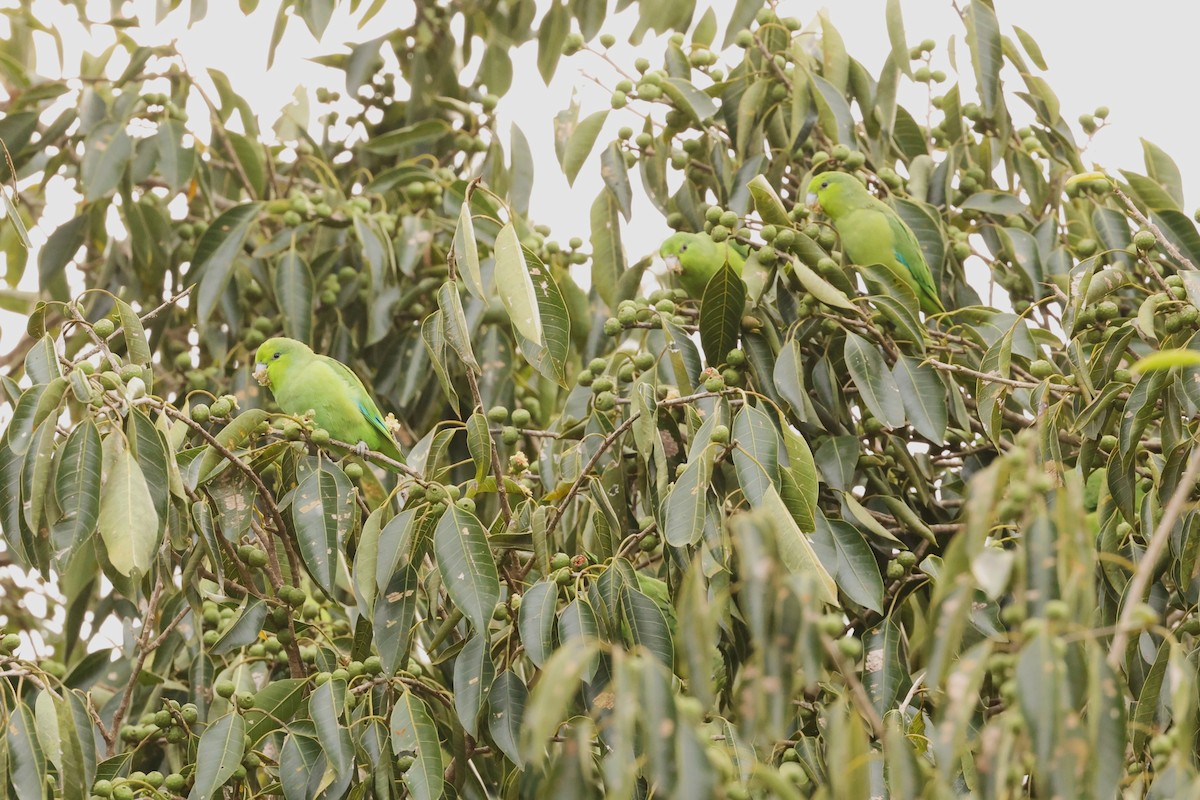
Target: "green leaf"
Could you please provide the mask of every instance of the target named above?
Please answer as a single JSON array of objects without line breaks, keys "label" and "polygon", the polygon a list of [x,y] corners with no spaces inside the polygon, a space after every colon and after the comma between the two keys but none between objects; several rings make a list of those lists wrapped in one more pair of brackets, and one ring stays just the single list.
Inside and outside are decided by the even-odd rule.
[{"label": "green leaf", "polygon": [[817,507],[819,484],[815,462],[807,441],[797,432],[786,424],[782,429],[788,464],[785,472],[781,475],[783,488],[781,494],[799,528],[806,533],[815,530],[814,514]]},{"label": "green leaf", "polygon": [[17,800],[42,800],[45,796],[44,786],[47,767],[45,755],[38,739],[34,715],[25,703],[17,701],[14,708],[7,714],[5,743],[9,760],[9,775]]},{"label": "green leaf", "polygon": [[284,253],[277,264],[274,273],[274,284],[276,300],[283,318],[283,328],[286,336],[310,344],[312,342],[314,279],[308,263],[293,249]]},{"label": "green leaf", "polygon": [[257,218],[261,203],[247,203],[231,208],[223,213],[208,227],[198,243],[192,261],[191,275],[199,280],[199,288],[197,294],[197,317],[200,324],[206,323],[220,299],[231,274],[231,268],[240,252],[251,223]]},{"label": "green leaf", "polygon": [[[523,246],[521,251],[525,261],[526,272],[531,282],[544,341],[537,343],[522,337],[519,342],[523,354],[527,361],[545,377],[560,384],[565,384],[567,361],[571,353],[570,325],[571,321],[568,308],[557,283],[546,266],[537,255]],[[569,280],[568,274],[563,280]]]},{"label": "green leaf", "polygon": [[472,737],[477,737],[479,715],[487,704],[495,674],[495,665],[490,656],[488,635],[485,628],[482,633],[477,633],[469,639],[460,651],[454,662],[453,681],[455,710],[464,730]]},{"label": "green leaf", "polygon": [[230,713],[218,719],[206,728],[200,738],[196,755],[195,782],[187,800],[208,800],[220,796],[220,788],[231,776],[244,756],[245,721],[239,713]]},{"label": "green leaf", "polygon": [[838,606],[836,583],[818,557],[808,536],[802,533],[777,492],[771,486],[764,494],[760,508],[764,518],[769,521],[775,532],[777,544],[784,565],[792,574],[809,574],[815,579],[821,593],[821,600],[833,606]]},{"label": "green leaf", "polygon": [[757,175],[747,185],[754,203],[755,209],[764,223],[791,228],[792,223],[780,198],[766,177],[762,175]]},{"label": "green leaf", "polygon": [[543,328],[533,284],[527,268],[524,253],[512,223],[508,223],[498,232],[495,245],[496,283],[502,301],[516,330],[524,337],[539,345],[544,344]]},{"label": "green leaf", "polygon": [[472,623],[476,631],[486,631],[494,609],[500,598],[500,588],[496,565],[488,543],[486,531],[474,514],[452,503],[443,514],[434,533],[434,550],[439,571],[450,598]]},{"label": "green leaf", "polygon": [[[259,425],[269,419],[268,413],[262,409],[248,409],[240,414],[216,435],[217,442],[225,448],[235,453],[254,435]],[[209,445],[200,459],[200,464],[196,471],[196,485],[202,484],[216,473],[219,468],[224,469],[227,464],[219,451]]]},{"label": "green leaf", "polygon": [[733,462],[743,494],[752,507],[758,507],[767,488],[772,487],[778,490],[780,486],[779,463],[780,438],[772,418],[759,407],[746,405],[735,415],[731,438],[736,445],[733,454]]},{"label": "green leaf", "polygon": [[893,377],[901,394],[907,418],[918,432],[936,444],[942,444],[945,440],[946,429],[948,424],[948,406],[945,398],[946,390],[933,367],[911,356],[900,356],[893,367]]},{"label": "green leaf", "polygon": [[266,621],[268,609],[265,603],[259,598],[255,597],[251,599],[236,621],[231,624],[212,647],[210,652],[214,655],[223,655],[237,649],[250,645],[257,641]]},{"label": "green leaf", "polygon": [[177,192],[190,181],[194,170],[195,158],[195,150],[191,147],[184,147],[182,141],[185,131],[183,123],[174,119],[168,119],[161,123],[156,137],[159,171],[172,192]]},{"label": "green leaf", "polygon": [[518,627],[522,643],[526,654],[536,667],[543,668],[555,650],[554,645],[554,636],[558,587],[553,580],[541,580],[524,593],[518,615]]},{"label": "green leaf", "polygon": [[126,576],[145,576],[152,566],[158,542],[159,519],[141,467],[122,435],[114,433],[106,440],[115,449],[110,459],[106,459],[105,479],[99,507],[98,526],[110,562],[117,571]]},{"label": "green leaf", "polygon": [[1003,51],[1001,31],[995,12],[989,2],[971,2],[966,11],[967,39],[983,112],[986,119],[996,120],[1003,106],[1002,89],[1000,75],[1003,59]]},{"label": "green leaf", "polygon": [[680,547],[698,542],[703,533],[707,511],[707,491],[712,477],[712,450],[707,448],[689,462],[684,471],[675,482],[666,500],[664,512],[666,541],[673,546]]},{"label": "green leaf", "polygon": [[533,688],[526,706],[520,742],[520,753],[527,767],[538,767],[547,755],[548,743],[563,721],[571,716],[572,702],[586,669],[591,666],[598,649],[598,642],[585,639],[575,639],[563,643],[544,666],[541,677]]},{"label": "green leaf", "polygon": [[602,110],[591,114],[569,130],[561,158],[560,163],[569,185],[573,184],[580,170],[590,154],[608,115],[608,110]]},{"label": "green leaf", "polygon": [[562,55],[563,46],[570,29],[570,16],[567,7],[564,3],[555,0],[543,18],[538,30],[537,38],[538,42],[537,62],[538,72],[548,86],[555,72],[558,62]]},{"label": "green leaf", "polygon": [[1138,372],[1144,372],[1164,370],[1180,367],[1192,367],[1200,365],[1200,351],[1184,348],[1174,348],[1153,352],[1141,358],[1132,365],[1132,370]]},{"label": "green leaf", "polygon": [[633,196],[627,168],[625,163],[624,152],[617,141],[613,142],[601,152],[601,177],[607,189],[617,201],[621,212],[628,222],[631,218],[631,210]]},{"label": "green leaf", "polygon": [[619,283],[627,268],[625,253],[622,243],[617,199],[610,191],[603,190],[592,204],[590,215],[590,222],[592,254],[591,279],[592,285],[610,309],[616,309],[619,300],[618,293]]},{"label": "green leaf", "polygon": [[248,190],[256,197],[262,198],[266,193],[268,178],[263,156],[263,144],[256,140],[233,131],[225,130],[233,151],[232,156],[242,168],[250,185]]},{"label": "green leaf", "polygon": [[315,689],[309,699],[309,711],[315,725],[318,740],[321,744],[326,758],[330,766],[339,777],[349,775],[354,765],[354,748],[348,731],[341,723],[340,718],[345,707],[346,681],[338,679],[331,679]]},{"label": "green leaf", "polygon": [[311,470],[303,479],[295,490],[292,501],[292,519],[302,560],[316,583],[329,595],[333,595],[343,538],[349,533],[354,514],[353,485],[342,470],[335,465],[323,464],[321,468]]},{"label": "green leaf", "polygon": [[85,200],[91,202],[108,196],[116,189],[133,154],[133,142],[123,128],[114,122],[97,129],[87,138],[80,168],[80,178],[84,191]]},{"label": "green leaf", "polygon": [[857,529],[843,521],[827,519],[819,510],[815,517],[816,529],[812,541],[813,547],[826,567],[832,568],[834,581],[844,594],[854,602],[882,614],[882,607],[884,588],[878,565],[869,545]]},{"label": "green leaf", "polygon": [[38,265],[40,280],[40,286],[44,290],[57,278],[76,255],[85,242],[88,230],[90,215],[84,212],[58,227],[49,236],[38,257]]},{"label": "green leaf", "polygon": [[800,281],[804,288],[808,292],[821,302],[834,307],[849,310],[856,308],[844,292],[834,286],[821,277],[800,260],[792,260],[792,266],[796,276]]},{"label": "green leaf", "polygon": [[456,281],[446,281],[439,288],[437,296],[438,307],[442,312],[443,326],[447,342],[467,367],[477,374],[481,372],[480,366],[476,360],[472,349],[470,332],[458,290]]},{"label": "green leaf", "polygon": [[[9,196],[9,190],[7,186],[0,186],[0,197],[3,201],[6,218],[11,222],[21,244],[27,252],[33,247],[25,224],[22,219],[20,211]],[[8,272],[10,286],[17,282],[11,279],[12,271]],[[7,163],[3,168],[7,171]]]},{"label": "green leaf", "polygon": [[883,357],[871,343],[854,333],[847,332],[844,351],[845,364],[862,400],[874,416],[891,428],[900,428],[906,422],[904,403],[900,391]]},{"label": "green leaf", "polygon": [[51,527],[51,542],[56,555],[83,544],[97,528],[99,519],[102,457],[101,439],[94,423],[89,418],[75,427],[59,450],[55,467],[54,498],[62,516]]},{"label": "green leaf", "polygon": [[990,190],[973,193],[960,204],[961,209],[971,209],[991,214],[1002,215],[1010,215],[1023,213],[1027,207],[1025,203],[1010,193]]},{"label": "green leaf", "polygon": [[304,679],[278,678],[269,683],[254,695],[251,707],[245,713],[246,734],[250,737],[251,743],[255,744],[272,731],[285,729],[301,705],[309,687],[309,681]]},{"label": "green leaf", "polygon": [[444,795],[443,774],[443,761],[438,731],[427,705],[407,689],[398,697],[390,718],[391,740],[393,754],[398,757],[411,755],[414,759],[412,765],[403,775],[404,783],[414,800],[436,800]]},{"label": "green leaf", "polygon": [[621,587],[621,616],[631,633],[634,644],[644,647],[668,669],[672,669],[674,662],[674,647],[670,628],[663,613],[652,599],[638,590],[627,585]]},{"label": "green leaf", "polygon": [[[301,800],[314,796],[311,786],[316,780],[322,777],[325,770],[325,757],[320,743],[313,737],[289,733],[285,739],[280,753],[279,764],[280,783],[286,800]],[[287,8],[286,4],[280,8]]]},{"label": "green leaf", "polygon": [[468,450],[475,465],[475,480],[480,482],[491,469],[492,442],[489,423],[485,415],[479,412],[475,412],[468,418],[466,426]]},{"label": "green leaf", "polygon": [[426,145],[436,141],[450,132],[449,125],[442,119],[427,119],[408,126],[393,130],[368,140],[363,146],[366,150],[382,156],[402,156],[419,145]]},{"label": "green leaf", "polygon": [[518,674],[506,669],[494,681],[488,699],[489,712],[488,719],[490,736],[507,758],[520,768],[524,762],[519,751],[519,738],[528,695],[527,687]]},{"label": "green leaf", "polygon": [[891,62],[897,66],[906,76],[912,76],[909,52],[904,26],[900,0],[887,0],[885,12],[886,25],[891,49]]},{"label": "green leaf", "polygon": [[717,107],[710,97],[687,80],[677,77],[669,77],[661,86],[664,93],[671,99],[678,109],[684,111],[696,122],[701,124],[717,115]]},{"label": "green leaf", "polygon": [[713,366],[724,363],[727,353],[737,346],[746,296],[746,287],[741,278],[727,263],[718,269],[706,285],[701,300],[699,324],[701,342],[707,362]]},{"label": "green leaf", "polygon": [[386,674],[392,675],[406,666],[419,600],[419,580],[417,572],[410,563],[398,567],[376,600],[373,621],[373,634],[376,646]]},{"label": "green leaf", "polygon": [[461,206],[454,238],[454,251],[460,271],[465,276],[467,288],[481,300],[487,298],[487,292],[483,284],[478,248],[474,230],[474,226],[469,203],[465,202]]},{"label": "green leaf", "polygon": [[1156,145],[1145,139],[1141,139],[1145,164],[1148,175],[1161,186],[1164,191],[1172,198],[1176,207],[1182,207],[1184,203],[1183,185],[1180,171],[1174,160],[1164,151]]}]

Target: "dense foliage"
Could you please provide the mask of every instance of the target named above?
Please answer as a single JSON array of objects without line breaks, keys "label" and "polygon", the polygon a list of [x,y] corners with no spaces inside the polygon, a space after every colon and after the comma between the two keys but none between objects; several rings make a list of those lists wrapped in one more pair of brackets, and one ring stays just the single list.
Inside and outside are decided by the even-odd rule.
[{"label": "dense foliage", "polygon": [[[957,51],[906,39],[898,0],[886,4],[892,51],[878,76],[848,54],[831,20],[781,18],[763,0],[738,0],[728,21],[688,0],[618,1],[638,44],[648,32],[671,34],[633,64],[611,60],[603,1],[450,0],[417,3],[413,23],[323,58],[332,80],[264,135],[234,76],[189,73],[170,47],[139,47],[137,21],[113,18],[114,46],[79,58],[76,80],[48,80],[33,73],[35,36],[54,35],[24,8],[4,11],[13,34],[0,44],[6,281],[0,302],[29,321],[0,378],[8,423],[0,449],[0,521],[4,542],[0,773],[7,797],[679,797],[1182,797],[1196,792],[1198,557],[1196,412],[1200,410],[1200,234],[1184,211],[1179,169],[1147,142],[1144,173],[1088,174],[1081,150],[1108,112],[1067,122],[1034,40],[999,23],[990,0],[965,4]],[[569,178],[599,168],[606,185],[566,244],[529,218],[535,157],[519,128],[497,132],[494,113],[514,86],[512,50],[529,41],[544,80],[584,49],[613,91],[611,109],[567,108],[555,118],[558,163]],[[299,339],[351,366],[398,421],[407,464],[341,457],[326,432],[278,413],[252,377],[254,349],[276,333]],[[911,290],[882,269],[844,263],[836,232],[804,203],[810,176],[829,168],[859,174],[915,231],[948,311],[924,319]],[[621,231],[634,212],[748,248],[742,276],[722,267],[695,298],[625,256]],[[294,13],[320,38],[335,0],[284,0],[271,53]],[[44,203],[45,189],[66,186],[79,193],[71,219]],[[384,3],[344,3],[369,29],[385,25]],[[929,86],[927,106],[897,104],[909,81]],[[25,230],[39,224],[50,234],[32,262]],[[41,279],[36,298],[14,291],[26,269]],[[599,147],[607,122],[630,124]]]}]

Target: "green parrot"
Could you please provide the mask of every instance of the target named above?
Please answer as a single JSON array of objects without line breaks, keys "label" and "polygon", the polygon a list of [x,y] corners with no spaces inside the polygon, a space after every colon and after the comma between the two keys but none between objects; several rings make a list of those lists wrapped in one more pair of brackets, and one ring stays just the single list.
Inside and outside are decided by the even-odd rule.
[{"label": "green parrot", "polygon": [[261,384],[269,386],[279,406],[285,413],[299,415],[314,411],[315,425],[326,430],[333,439],[355,444],[355,453],[361,457],[368,450],[379,452],[403,464],[403,456],[381,413],[359,378],[345,365],[327,356],[315,354],[307,345],[294,339],[278,337],[265,341],[257,350],[254,376]]},{"label": "green parrot", "polygon": [[860,265],[882,265],[911,287],[916,294],[922,311],[931,314],[945,311],[935,286],[931,272],[913,232],[894,210],[870,194],[866,187],[850,174],[829,171],[813,178],[808,187],[808,204],[818,203],[840,235],[845,253],[853,263]]},{"label": "green parrot", "polygon": [[663,241],[660,252],[669,270],[675,274],[680,285],[690,297],[698,300],[702,298],[705,287],[714,274],[727,262],[738,275],[742,274],[746,258],[745,254],[729,241],[717,243],[705,234],[678,232]]}]

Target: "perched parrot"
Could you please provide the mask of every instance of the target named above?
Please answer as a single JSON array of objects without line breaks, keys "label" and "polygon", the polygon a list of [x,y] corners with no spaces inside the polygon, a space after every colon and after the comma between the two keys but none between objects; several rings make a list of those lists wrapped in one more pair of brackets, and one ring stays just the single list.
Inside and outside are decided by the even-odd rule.
[{"label": "perched parrot", "polygon": [[304,343],[290,338],[279,337],[267,340],[257,350],[254,376],[261,384],[269,386],[279,406],[285,413],[299,415],[314,411],[316,425],[326,430],[333,439],[355,444],[357,452],[361,457],[369,448],[403,464],[403,457],[381,413],[361,381],[348,367],[329,357],[316,354]]},{"label": "perched parrot", "polygon": [[663,242],[660,252],[669,270],[676,275],[680,285],[691,297],[698,300],[702,298],[705,287],[714,274],[727,262],[738,275],[742,274],[746,256],[731,242],[716,243],[707,235],[694,233],[680,232],[672,235]]},{"label": "perched parrot", "polygon": [[928,314],[945,311],[933,281],[932,274],[913,232],[894,210],[875,197],[853,176],[845,173],[829,172],[817,176],[809,183],[808,204],[818,203],[841,237],[844,251],[852,262],[859,265],[882,265],[910,286],[917,296],[921,310]]}]

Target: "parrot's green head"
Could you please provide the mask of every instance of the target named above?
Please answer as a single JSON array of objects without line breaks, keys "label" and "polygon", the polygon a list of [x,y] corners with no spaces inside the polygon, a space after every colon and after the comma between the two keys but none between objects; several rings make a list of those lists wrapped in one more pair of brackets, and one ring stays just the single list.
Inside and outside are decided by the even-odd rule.
[{"label": "parrot's green head", "polygon": [[253,375],[260,384],[270,386],[277,385],[279,378],[290,366],[298,361],[312,356],[312,350],[302,342],[284,337],[277,337],[265,341],[257,350]]},{"label": "parrot's green head", "polygon": [[870,194],[859,180],[850,174],[838,172],[828,172],[815,176],[808,186],[807,201],[810,206],[819,205],[820,209],[832,219],[836,220],[843,214],[851,210],[862,207],[864,199],[870,199]]},{"label": "parrot's green head", "polygon": [[695,233],[679,232],[666,239],[660,247],[660,254],[669,270],[676,275],[681,275],[688,269],[701,265],[722,263],[724,259],[716,244],[707,236]]}]

